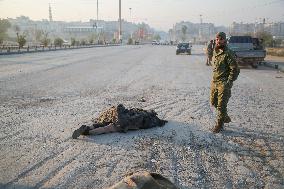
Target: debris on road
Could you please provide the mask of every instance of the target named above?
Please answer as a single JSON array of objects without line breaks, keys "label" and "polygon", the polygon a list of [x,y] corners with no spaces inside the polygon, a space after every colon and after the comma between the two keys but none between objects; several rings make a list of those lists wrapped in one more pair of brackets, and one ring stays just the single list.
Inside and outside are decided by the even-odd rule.
[{"label": "debris on road", "polygon": [[145,97],[140,97],[142,98],[138,101],[142,102],[146,102],[147,101],[143,98]]},{"label": "debris on road", "polygon": [[155,173],[150,173],[145,171],[141,171],[143,172],[132,173],[128,176],[123,179],[119,182],[108,189],[133,189],[131,188],[140,189],[146,188],[153,189],[177,189],[177,188],[171,181],[159,174]]}]

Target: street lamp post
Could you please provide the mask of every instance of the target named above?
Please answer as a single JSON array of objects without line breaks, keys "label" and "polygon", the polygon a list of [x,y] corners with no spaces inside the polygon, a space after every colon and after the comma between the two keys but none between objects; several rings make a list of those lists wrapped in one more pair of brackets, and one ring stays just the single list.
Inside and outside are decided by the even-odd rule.
[{"label": "street lamp post", "polygon": [[200,13],[199,17],[200,15],[200,23],[199,34],[200,42],[202,40],[203,34],[203,23],[202,16]]},{"label": "street lamp post", "polygon": [[99,26],[98,22],[99,18],[99,9],[98,0],[97,1],[97,15],[95,27],[96,27],[96,34],[98,34],[98,45],[100,42],[100,33],[98,31],[98,26]]},{"label": "street lamp post", "polygon": [[98,0],[97,1],[97,23],[98,21]]},{"label": "street lamp post", "polygon": [[132,11],[131,13],[132,8],[129,8],[130,12],[130,22],[132,22]]},{"label": "street lamp post", "polygon": [[122,44],[122,29],[121,16],[121,0],[119,0],[119,39]]},{"label": "street lamp post", "polygon": [[[132,11],[131,13],[132,9],[133,8],[129,8],[130,12],[130,23],[132,23]],[[133,38],[132,29],[131,31],[131,40]]]}]

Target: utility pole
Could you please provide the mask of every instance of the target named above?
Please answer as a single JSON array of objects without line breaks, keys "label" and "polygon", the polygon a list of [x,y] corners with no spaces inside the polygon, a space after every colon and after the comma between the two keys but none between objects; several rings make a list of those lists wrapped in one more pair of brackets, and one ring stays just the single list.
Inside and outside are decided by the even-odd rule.
[{"label": "utility pole", "polygon": [[98,4],[98,0],[97,1],[97,15],[95,24],[94,23],[93,28],[95,25],[96,28],[96,33],[98,36],[98,45],[100,42],[100,32],[98,32],[98,28],[99,24],[98,25],[99,16],[98,18],[99,13],[99,9],[98,6],[99,8]]},{"label": "utility pole", "polygon": [[98,0],[97,1],[97,24],[98,22],[98,18],[99,20],[98,15],[99,15],[98,12],[99,11],[98,6]]},{"label": "utility pole", "polygon": [[52,22],[53,21],[52,14],[51,5],[49,3],[49,21]]},{"label": "utility pole", "polygon": [[200,13],[199,17],[200,15],[200,25],[199,34],[200,40],[201,40],[203,33],[202,29],[203,31],[203,23],[202,16]]},{"label": "utility pole", "polygon": [[[132,23],[132,16],[131,12],[132,8],[129,8],[130,12],[130,23]],[[131,40],[133,38],[133,34],[131,30],[130,34],[131,32]]]},{"label": "utility pole", "polygon": [[130,12],[130,22],[132,22],[132,11],[131,13],[132,8],[129,8]]},{"label": "utility pole", "polygon": [[121,16],[121,0],[119,0],[119,39],[122,44],[122,29]]}]

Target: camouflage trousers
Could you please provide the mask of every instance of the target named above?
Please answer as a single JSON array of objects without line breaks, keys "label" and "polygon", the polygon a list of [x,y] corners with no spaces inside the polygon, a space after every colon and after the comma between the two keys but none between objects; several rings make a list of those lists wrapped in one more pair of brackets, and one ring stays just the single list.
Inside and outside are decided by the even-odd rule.
[{"label": "camouflage trousers", "polygon": [[210,97],[210,101],[211,105],[215,107],[217,111],[217,119],[221,121],[225,121],[223,120],[228,116],[227,111],[227,106],[229,99],[231,96],[231,90],[232,86],[227,84],[226,82],[213,82],[212,80],[211,84]]},{"label": "camouflage trousers", "polygon": [[211,60],[212,62],[212,56],[209,55],[207,56],[206,65],[212,66]]}]

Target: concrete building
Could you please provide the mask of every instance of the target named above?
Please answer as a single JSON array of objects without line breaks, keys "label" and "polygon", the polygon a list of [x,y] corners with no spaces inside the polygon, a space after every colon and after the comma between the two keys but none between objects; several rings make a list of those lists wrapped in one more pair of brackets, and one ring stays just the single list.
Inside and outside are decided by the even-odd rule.
[{"label": "concrete building", "polygon": [[[210,40],[216,33],[216,29],[213,23],[196,23],[181,21],[183,22],[176,23],[169,31],[169,38],[173,40],[174,41],[181,41],[185,36],[187,41],[198,42],[204,42]],[[185,25],[186,27],[186,36],[183,35],[182,29]]]},{"label": "concrete building", "polygon": [[274,36],[279,36],[284,37],[284,22],[279,22],[277,23],[272,23],[268,24],[266,28],[267,28],[267,32],[268,31]]},{"label": "concrete building", "polygon": [[274,36],[284,36],[284,22],[272,23],[265,23],[265,21],[261,23],[238,23],[234,22],[229,28],[229,33],[232,35],[237,35],[254,34],[260,32],[267,32]]},{"label": "concrete building", "polygon": [[237,35],[250,34],[255,33],[255,24],[253,23],[241,23],[243,22],[239,23],[233,22],[231,26],[229,28],[229,34],[232,35]]}]

